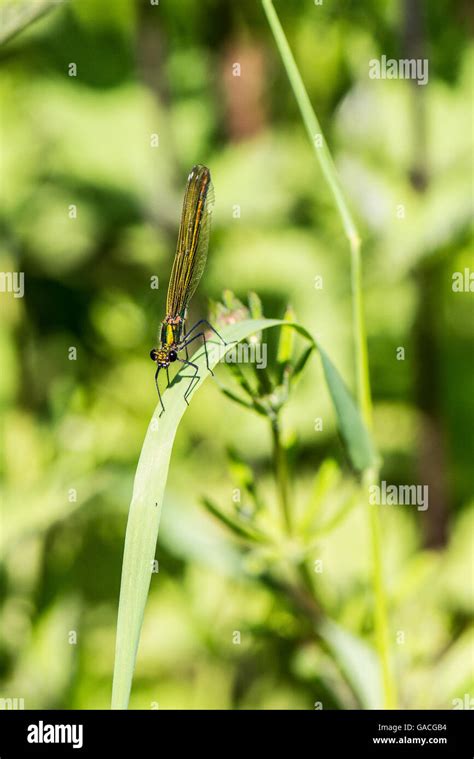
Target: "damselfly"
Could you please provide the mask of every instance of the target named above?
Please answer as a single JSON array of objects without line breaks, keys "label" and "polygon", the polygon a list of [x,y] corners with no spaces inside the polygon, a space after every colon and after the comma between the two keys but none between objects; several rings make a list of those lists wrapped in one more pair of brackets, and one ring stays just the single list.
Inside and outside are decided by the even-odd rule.
[{"label": "damselfly", "polygon": [[[195,323],[190,330],[186,331],[186,321],[188,304],[197,287],[205,266],[209,241],[211,216],[214,200],[213,189],[209,169],[202,165],[196,165],[189,173],[184,199],[176,251],[169,283],[166,304],[166,315],[161,324],[160,347],[154,348],[150,351],[150,357],[157,365],[155,381],[162,410],[160,416],[165,410],[158,383],[160,369],[166,369],[168,385],[169,387],[169,364],[177,361],[191,368],[194,374],[183,375],[190,378],[190,382],[184,394],[184,400],[189,404],[188,398],[195,384],[199,380],[198,365],[189,360],[188,347],[191,343],[201,337],[203,341],[207,368],[213,374],[209,364],[205,331],[205,327],[213,332],[225,344],[224,340],[205,318]],[[183,350],[185,351],[186,359],[177,355]]]}]

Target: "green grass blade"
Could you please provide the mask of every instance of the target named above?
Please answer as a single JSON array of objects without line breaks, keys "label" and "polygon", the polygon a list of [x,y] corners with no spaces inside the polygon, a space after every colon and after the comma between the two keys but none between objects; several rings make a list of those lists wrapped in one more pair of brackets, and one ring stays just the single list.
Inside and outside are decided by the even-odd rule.
[{"label": "green grass blade", "polygon": [[[160,405],[156,407],[145,438],[136,472],[126,532],[118,616],[112,700],[112,709],[127,709],[143,617],[152,574],[152,564],[155,554],[163,499],[174,438],[180,421],[187,408],[183,395],[189,379],[183,379],[179,374],[163,395],[166,411],[160,418]],[[366,437],[368,433],[356,407],[337,371],[325,353],[321,351],[326,378],[334,403],[340,430],[349,452],[358,461],[363,460],[367,453]],[[222,336],[229,343],[246,339],[252,334],[268,328],[283,325],[288,326],[288,322],[280,320],[259,319],[239,322],[222,329]],[[195,385],[192,396],[209,375],[206,367],[204,349],[200,348],[192,359],[199,367],[199,380]],[[233,347],[233,343],[224,346],[208,341],[209,365],[215,368],[220,356]],[[305,329],[297,324],[293,324],[294,329],[314,345],[315,341]],[[348,414],[349,423],[340,415]],[[363,451],[363,455],[357,452],[358,445]]]},{"label": "green grass blade", "polygon": [[47,13],[63,4],[66,0],[9,0],[0,4],[0,44],[4,44],[28,27],[35,21]]},{"label": "green grass blade", "polygon": [[[156,407],[147,432],[137,467],[126,532],[118,616],[112,700],[112,709],[127,709],[144,612],[152,574],[152,563],[155,555],[162,505],[171,454],[175,436],[179,423],[187,407],[183,396],[189,379],[182,379],[174,382],[163,394],[166,412],[159,418],[160,406]],[[226,341],[242,340],[258,330],[280,324],[279,320],[256,320],[237,323],[222,330],[222,335]],[[206,367],[204,350],[200,348],[191,360],[198,364],[200,379],[195,385],[192,396],[209,375]],[[226,347],[208,342],[209,364],[214,368],[221,354],[226,352]],[[152,380],[149,392],[154,392]]]},{"label": "green grass blade", "polygon": [[356,470],[360,472],[378,465],[378,458],[370,434],[362,420],[360,412],[339,373],[324,350],[318,346],[326,381],[337,416],[340,431],[346,445],[348,454],[352,464]]}]

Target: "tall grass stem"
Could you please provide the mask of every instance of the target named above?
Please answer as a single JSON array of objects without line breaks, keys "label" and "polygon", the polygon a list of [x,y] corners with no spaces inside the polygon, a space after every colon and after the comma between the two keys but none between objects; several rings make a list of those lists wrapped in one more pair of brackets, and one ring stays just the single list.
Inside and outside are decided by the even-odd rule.
[{"label": "tall grass stem", "polygon": [[[353,335],[357,398],[362,416],[368,428],[372,428],[372,408],[362,284],[361,241],[358,230],[345,198],[336,168],[291,50],[275,9],[271,0],[262,0],[262,4],[293,91],[311,143],[341,219],[342,225],[350,246],[352,307],[353,317]],[[396,691],[391,665],[387,603],[383,575],[381,529],[379,510],[368,505],[370,534],[372,550],[372,580],[375,603],[374,623],[376,644],[381,666],[385,708],[396,708]],[[377,482],[378,472],[372,467],[363,477],[363,493],[367,493],[368,482]]]}]

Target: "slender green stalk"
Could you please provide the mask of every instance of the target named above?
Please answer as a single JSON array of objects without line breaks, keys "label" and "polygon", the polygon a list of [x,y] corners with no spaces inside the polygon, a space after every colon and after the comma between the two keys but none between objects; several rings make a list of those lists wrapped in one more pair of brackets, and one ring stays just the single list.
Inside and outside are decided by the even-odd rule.
[{"label": "slender green stalk", "polygon": [[[381,660],[384,700],[384,706],[388,709],[397,709],[397,698],[396,687],[392,672],[390,657],[390,638],[386,599],[383,576],[382,546],[381,525],[379,508],[375,505],[369,503],[368,507],[371,538],[373,577],[373,588],[375,601],[374,608],[375,619],[374,624],[377,649]],[[370,485],[378,484],[378,475],[376,470],[369,469],[364,474],[363,481],[365,492],[369,492]]]},{"label": "slender green stalk", "polygon": [[345,233],[350,245],[351,257],[351,279],[353,310],[354,334],[357,386],[357,396],[367,424],[370,420],[370,386],[361,290],[360,237],[351,213],[346,201],[333,159],[325,139],[318,119],[313,109],[308,95],[287,40],[271,0],[261,0],[296,99],[310,140],[340,216]]},{"label": "slender green stalk", "polygon": [[271,0],[262,0],[263,7],[273,34],[289,79],[311,142],[315,150],[325,178],[332,192],[348,238],[359,238],[356,226],[344,197],[342,189],[331,154],[327,146],[317,117],[313,109],[308,95],[287,40]]},{"label": "slender green stalk", "polygon": [[[363,418],[368,428],[372,426],[371,396],[361,276],[360,236],[345,198],[333,160],[282,27],[271,0],[262,0],[262,4],[300,110],[302,118],[322,171],[331,192],[350,246],[351,264],[351,281],[353,320],[353,336],[355,357],[357,397]],[[380,516],[377,509],[369,507],[369,518],[373,563],[373,586],[375,601],[375,617],[374,621],[376,642],[381,664],[384,693],[384,708],[396,708],[396,691],[391,668],[388,617],[383,575]],[[365,486],[377,480],[377,471],[372,469],[364,476],[364,493],[368,492]]]},{"label": "slender green stalk", "polygon": [[357,397],[363,418],[369,430],[372,431],[372,408],[368,354],[362,290],[362,268],[360,250],[360,238],[356,236],[349,238],[351,257],[351,287],[353,322],[353,337],[355,354],[356,384]]},{"label": "slender green stalk", "polygon": [[[379,690],[393,696],[390,691],[391,683],[382,678],[382,684],[378,677],[380,670],[377,659],[362,643],[322,615],[315,597],[315,589],[312,576],[305,556],[300,559],[296,567],[295,583],[285,583],[279,587],[294,602],[300,611],[312,619],[316,635],[330,651],[343,677],[357,699],[367,708],[377,708],[380,703]],[[288,537],[292,536],[292,521],[289,494],[288,453],[281,441],[281,428],[278,417],[274,416],[270,420],[273,437],[273,454],[275,479]],[[383,585],[377,588],[378,598],[383,591]],[[387,627],[383,628],[383,619],[379,627],[387,632]],[[367,466],[365,471],[370,473],[371,467]],[[374,686],[374,674],[378,687]],[[388,647],[388,639],[384,642]]]},{"label": "slender green stalk", "polygon": [[289,494],[288,469],[287,455],[281,440],[281,431],[278,417],[275,415],[271,421],[273,448],[273,460],[278,496],[280,505],[288,535],[292,535],[292,525],[291,510]]},{"label": "slender green stalk", "polygon": [[[289,482],[288,471],[289,465],[287,452],[281,441],[281,428],[280,421],[277,414],[270,419],[272,433],[273,449],[272,454],[275,479],[278,497],[288,537],[291,537],[293,533],[293,524],[292,513],[289,494]],[[297,570],[301,585],[301,591],[307,595],[312,609],[318,609],[315,603],[313,581],[304,557],[298,564]]]}]

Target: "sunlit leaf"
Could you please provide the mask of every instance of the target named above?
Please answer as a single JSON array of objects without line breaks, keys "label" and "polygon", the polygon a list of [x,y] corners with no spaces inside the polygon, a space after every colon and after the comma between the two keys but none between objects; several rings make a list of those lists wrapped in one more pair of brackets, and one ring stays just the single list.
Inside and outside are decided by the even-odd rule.
[{"label": "sunlit leaf", "polygon": [[[164,494],[172,449],[178,425],[187,407],[184,398],[183,377],[179,373],[163,395],[166,412],[160,417],[160,404],[156,408],[148,429],[142,449],[136,473],[126,532],[117,627],[116,649],[112,701],[112,708],[125,709],[128,705],[136,657],[145,607],[150,584]],[[363,455],[358,456],[357,443],[366,446],[366,431],[356,408],[336,370],[325,353],[323,364],[332,398],[336,398],[335,407],[342,436],[347,440],[351,454],[359,463],[368,460],[365,446]],[[215,367],[223,353],[232,348],[233,342],[242,340],[257,331],[283,325],[281,320],[262,319],[239,322],[223,329],[222,334],[227,346],[208,341],[209,366]],[[201,347],[192,359],[198,366],[199,378],[189,396],[191,398],[208,376],[204,351]],[[293,328],[314,345],[314,340],[304,328],[296,323]],[[349,423],[340,416],[342,412],[349,414]]]}]

